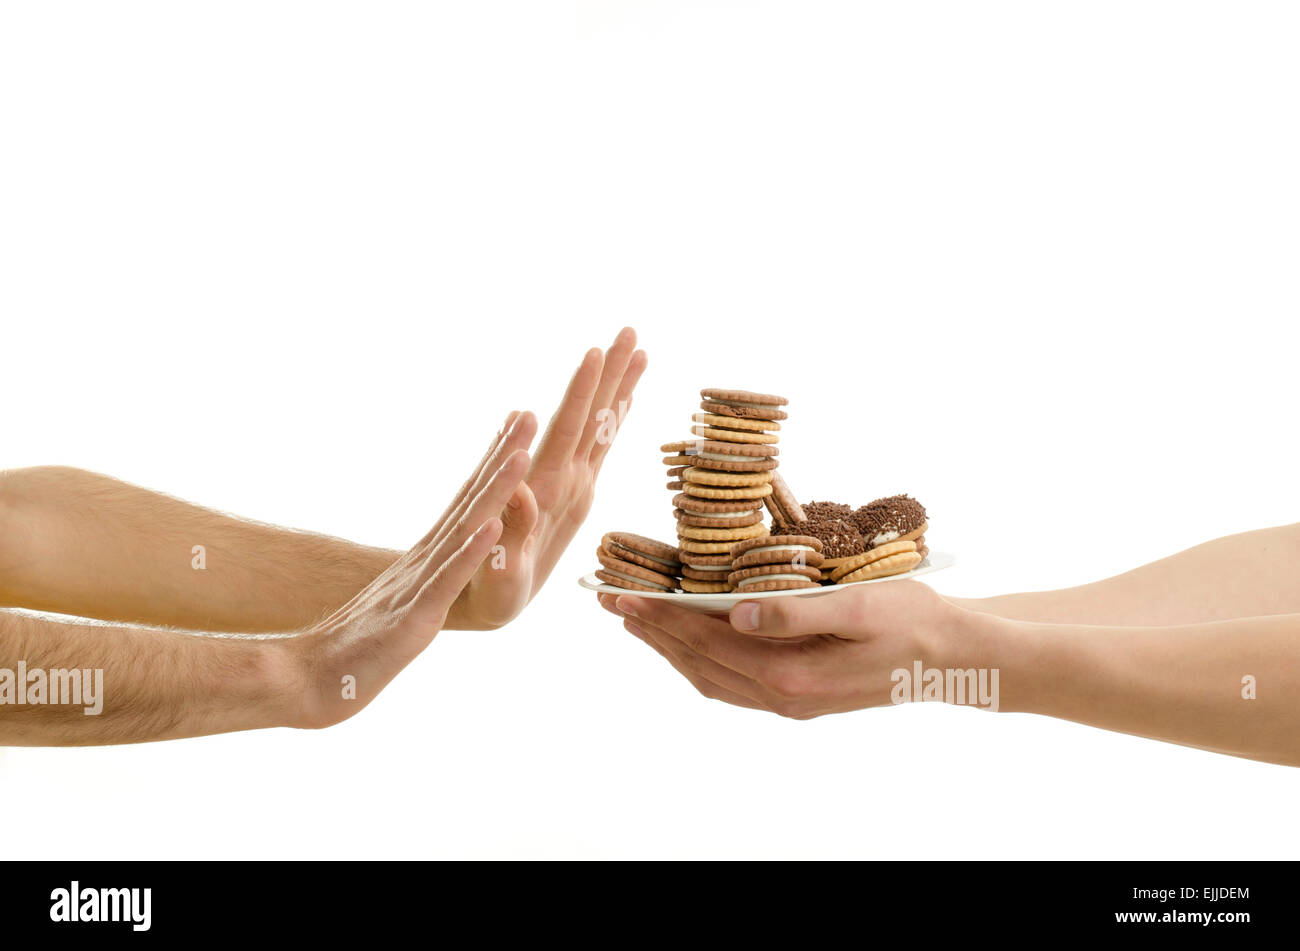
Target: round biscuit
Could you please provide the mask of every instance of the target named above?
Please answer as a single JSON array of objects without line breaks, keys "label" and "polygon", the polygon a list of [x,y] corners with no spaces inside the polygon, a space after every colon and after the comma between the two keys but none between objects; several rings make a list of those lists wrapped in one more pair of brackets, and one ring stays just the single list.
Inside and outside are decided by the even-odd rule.
[{"label": "round biscuit", "polygon": [[753,486],[723,487],[710,486],[693,483],[684,483],[682,489],[685,494],[704,499],[762,499],[771,494],[771,483]]},{"label": "round biscuit", "polygon": [[715,429],[710,427],[697,425],[692,427],[692,432],[705,439],[726,442],[748,444],[774,444],[780,441],[778,436],[770,434],[757,432],[745,432]]},{"label": "round biscuit", "polygon": [[719,528],[701,527],[678,524],[677,530],[679,539],[684,538],[702,541],[729,541],[733,543],[739,541],[767,535],[767,527],[761,523],[749,526]]},{"label": "round biscuit", "polygon": [[908,553],[915,553],[916,549],[915,543],[911,541],[893,541],[850,557],[832,571],[832,580],[839,582],[847,575],[860,570],[875,562],[897,554]]},{"label": "round biscuit", "polygon": [[693,422],[712,428],[728,430],[736,430],[753,432],[774,431],[779,431],[781,427],[777,420],[755,419],[723,416],[699,411],[692,416]]},{"label": "round biscuit", "polygon": [[733,590],[727,582],[699,581],[687,578],[683,578],[681,582],[682,591],[689,593],[708,594],[728,593]]},{"label": "round biscuit", "polygon": [[768,471],[722,471],[697,467],[686,467],[681,475],[681,481],[688,483],[718,486],[749,486],[769,484],[772,480],[772,473]]},{"label": "round biscuit", "polygon": [[917,551],[907,551],[883,557],[836,579],[836,584],[848,584],[880,577],[885,577],[906,572],[917,566],[924,557]]}]

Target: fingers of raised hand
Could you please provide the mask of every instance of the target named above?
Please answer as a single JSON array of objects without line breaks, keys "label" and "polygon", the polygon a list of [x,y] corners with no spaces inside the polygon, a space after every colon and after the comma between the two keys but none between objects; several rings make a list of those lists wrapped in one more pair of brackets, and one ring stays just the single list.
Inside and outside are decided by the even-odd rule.
[{"label": "fingers of raised hand", "polygon": [[561,467],[574,455],[585,429],[594,399],[599,387],[605,356],[597,347],[587,352],[571,380],[559,407],[552,418],[538,450],[536,467],[540,469],[553,469]]},{"label": "fingers of raised hand", "polygon": [[[499,538],[503,528],[501,518],[491,517],[476,528],[461,544],[435,565],[421,585],[412,603],[412,609],[421,623],[421,633],[431,637],[440,629],[451,606],[472,578]],[[431,555],[429,564],[437,559]]]},{"label": "fingers of raised hand", "polygon": [[588,452],[588,463],[594,473],[598,473],[603,461],[614,441],[614,437],[630,409],[633,393],[649,361],[644,351],[638,350],[631,357],[617,389],[609,404],[609,411],[614,422],[613,429],[600,429],[591,442]]},{"label": "fingers of raised hand", "polygon": [[488,518],[498,516],[521,484],[528,467],[529,456],[526,450],[520,449],[514,452],[489,475],[473,496],[466,499],[460,512],[441,526],[437,537],[425,546],[427,557],[421,573],[425,577],[437,570],[441,563],[469,537],[472,532]]},{"label": "fingers of raised hand", "polygon": [[528,543],[530,535],[537,524],[540,512],[537,500],[527,482],[520,482],[508,502],[503,514],[504,528],[501,541],[508,548],[522,551]]},{"label": "fingers of raised hand", "polygon": [[489,481],[499,473],[503,464],[515,453],[527,449],[536,434],[537,422],[532,412],[512,413],[513,419],[500,435],[497,441],[464,484],[452,503],[422,541],[439,543],[464,516],[469,506]]},{"label": "fingers of raised hand", "polygon": [[574,454],[585,460],[589,457],[594,447],[602,443],[608,445],[627,408],[619,405],[617,398],[634,355],[637,334],[629,327],[624,327],[605,353],[602,371],[580,442]]}]

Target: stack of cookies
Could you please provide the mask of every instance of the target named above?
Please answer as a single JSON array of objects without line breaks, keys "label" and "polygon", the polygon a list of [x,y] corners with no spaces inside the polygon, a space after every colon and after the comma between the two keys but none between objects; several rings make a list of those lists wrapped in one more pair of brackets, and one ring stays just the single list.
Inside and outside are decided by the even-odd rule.
[{"label": "stack of cookies", "polygon": [[797,535],[778,535],[749,539],[738,543],[731,548],[732,569],[728,579],[734,590],[754,593],[819,587],[822,544],[816,537]]},{"label": "stack of cookies", "polygon": [[[906,494],[882,498],[856,509],[836,502],[812,502],[802,506],[778,473],[778,433],[786,416],[784,397],[739,390],[703,389],[700,411],[692,416],[694,438],[666,443],[661,448],[673,499],[677,539],[676,547],[631,533],[613,532],[605,535],[597,555],[602,567],[595,575],[604,583],[632,590],[707,594],[796,590],[826,584],[845,584],[906,573],[922,563],[929,551],[925,544],[926,509]],[[771,532],[764,524],[764,506],[772,515]]]},{"label": "stack of cookies", "polygon": [[606,584],[631,590],[658,592],[676,591],[679,587],[681,565],[677,559],[677,550],[673,546],[632,533],[622,532],[610,532],[603,536],[597,555],[601,568],[595,572],[597,578]]},{"label": "stack of cookies", "polygon": [[683,590],[694,593],[717,593],[731,591],[732,547],[736,542],[768,535],[761,511],[765,500],[771,495],[778,451],[775,445],[786,398],[738,390],[702,389],[701,411],[693,416],[695,440],[665,444],[665,464],[671,466],[669,488],[679,490],[674,499]]}]

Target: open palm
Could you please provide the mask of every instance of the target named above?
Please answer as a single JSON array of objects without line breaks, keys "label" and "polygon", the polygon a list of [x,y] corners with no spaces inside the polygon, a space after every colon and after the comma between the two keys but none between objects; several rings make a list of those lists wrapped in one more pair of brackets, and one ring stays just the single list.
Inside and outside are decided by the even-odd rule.
[{"label": "open palm", "polygon": [[[527,476],[502,513],[504,528],[499,541],[456,602],[447,626],[465,629],[491,629],[500,627],[518,615],[542,586],[588,514],[593,500],[596,480],[617,428],[630,406],[633,391],[648,362],[645,353],[636,349],[636,332],[625,327],[606,352],[593,348],[584,357],[533,456]],[[537,421],[531,412],[510,414],[501,441],[492,448],[505,454],[529,447],[537,431]]]}]

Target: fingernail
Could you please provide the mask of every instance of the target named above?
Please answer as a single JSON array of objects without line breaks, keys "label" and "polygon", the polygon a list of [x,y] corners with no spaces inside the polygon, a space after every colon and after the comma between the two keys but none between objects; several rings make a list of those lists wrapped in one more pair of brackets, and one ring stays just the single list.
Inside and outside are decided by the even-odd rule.
[{"label": "fingernail", "polygon": [[629,597],[619,597],[616,602],[615,606],[621,613],[632,616],[638,616],[639,600]]},{"label": "fingernail", "polygon": [[520,507],[521,503],[518,490],[516,490],[507,502],[507,506],[512,509],[517,509]]},{"label": "fingernail", "polygon": [[759,603],[751,601],[742,603],[733,609],[731,616],[732,625],[739,630],[746,631],[753,631],[757,629],[759,624]]},{"label": "fingernail", "polygon": [[639,627],[629,622],[625,622],[625,628],[631,633],[639,638],[645,639],[646,635]]}]

